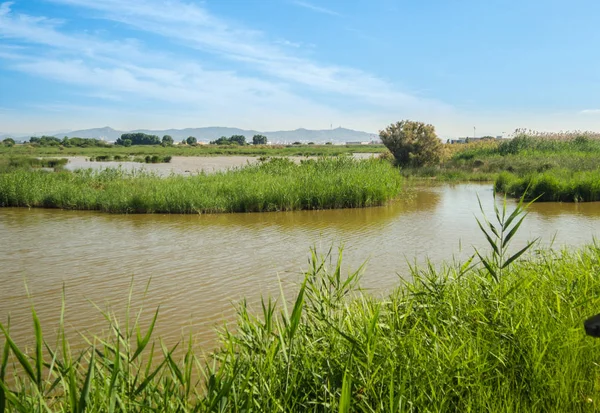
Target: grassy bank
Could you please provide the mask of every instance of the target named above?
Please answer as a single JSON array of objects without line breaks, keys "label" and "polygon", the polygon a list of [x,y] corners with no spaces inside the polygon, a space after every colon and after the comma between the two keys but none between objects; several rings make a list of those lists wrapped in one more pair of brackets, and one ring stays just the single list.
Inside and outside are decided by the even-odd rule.
[{"label": "grassy bank", "polygon": [[484,141],[462,144],[445,145],[446,153],[445,159],[440,165],[418,168],[402,168],[403,177],[415,179],[433,179],[437,181],[494,181],[497,190],[515,197],[520,197],[529,183],[534,187],[527,194],[533,198],[543,193],[540,201],[595,201],[600,199],[595,188],[594,179],[599,170],[598,159],[600,155],[600,135],[591,133],[539,134],[528,132],[517,135],[514,139]]},{"label": "grassy bank", "polygon": [[127,147],[113,145],[105,148],[95,147],[84,148],[80,147],[43,146],[23,144],[10,147],[0,145],[0,155],[63,156],[86,156],[90,157],[103,156],[144,156],[149,155],[170,156],[216,156],[220,155],[243,156],[336,156],[355,153],[379,153],[388,151],[383,145],[256,145],[241,146],[237,145],[198,145],[194,146],[180,145],[163,147],[158,145],[143,145]]},{"label": "grassy bank", "polygon": [[[201,411],[253,411],[476,412],[591,412],[600,410],[600,340],[584,336],[582,320],[598,311],[600,303],[600,246],[591,245],[575,251],[541,251],[521,262],[515,262],[496,282],[484,268],[456,264],[437,270],[430,267],[413,269],[412,279],[384,298],[374,298],[358,290],[359,272],[343,277],[340,264],[329,267],[327,258],[314,257],[295,301],[284,312],[272,301],[264,301],[260,315],[242,303],[239,307],[236,332],[222,330],[219,349],[206,361],[193,346],[182,345],[183,353],[167,348],[151,336],[158,311],[149,327],[140,330],[133,314],[129,323],[107,314],[109,335],[87,339],[90,347],[80,353],[72,351],[59,327],[59,344],[44,343],[42,328],[34,312],[31,351],[27,354],[8,338],[4,344],[0,381],[8,411],[34,412],[49,411]],[[3,325],[4,337],[9,337],[9,326]]]},{"label": "grassy bank", "polygon": [[262,163],[235,170],[207,175],[158,177],[151,174],[110,169],[97,172],[89,170],[49,173],[41,171],[17,170],[0,175],[0,207],[39,207],[86,210],[97,210],[115,213],[192,213],[253,212],[364,207],[382,204],[396,197],[400,192],[402,179],[394,168],[387,162],[376,160],[357,161],[350,158],[326,158],[313,161],[304,161],[299,165],[285,159],[276,158]]},{"label": "grassy bank", "polygon": [[583,202],[600,201],[600,169],[589,171],[577,171],[566,169],[553,169],[544,172],[532,174],[527,174],[523,176],[511,173],[504,173],[500,174],[495,183],[495,187],[496,191],[504,193],[512,197],[520,197],[526,194],[526,198],[533,199],[537,198],[541,201],[562,202]]}]

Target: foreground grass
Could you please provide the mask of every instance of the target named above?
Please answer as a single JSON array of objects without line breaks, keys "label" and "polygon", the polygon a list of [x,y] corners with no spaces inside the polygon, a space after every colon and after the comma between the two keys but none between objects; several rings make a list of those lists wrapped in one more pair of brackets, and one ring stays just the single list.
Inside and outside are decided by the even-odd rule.
[{"label": "foreground grass", "polygon": [[455,264],[437,270],[430,266],[412,269],[412,279],[384,298],[375,298],[358,290],[360,272],[342,276],[341,260],[331,266],[329,256],[318,258],[315,252],[296,299],[288,310],[266,299],[258,316],[244,302],[239,306],[236,331],[222,330],[219,348],[208,360],[189,344],[179,351],[151,338],[158,311],[147,329],[141,331],[134,316],[122,323],[105,313],[110,335],[86,338],[90,347],[80,352],[71,351],[60,324],[58,344],[45,343],[38,318],[33,311],[35,341],[28,355],[11,340],[9,325],[1,325],[5,338],[0,375],[0,411],[40,412],[45,411],[109,412],[142,411],[249,411],[478,412],[592,412],[600,409],[600,342],[584,335],[581,321],[597,312],[600,301],[600,246],[594,244],[575,251],[544,250],[522,262],[516,262],[496,280],[483,268]]},{"label": "foreground grass", "polygon": [[225,172],[187,177],[173,175],[163,179],[152,174],[109,169],[97,172],[89,170],[50,173],[41,171],[17,170],[0,174],[0,207],[39,207],[86,210],[97,210],[115,213],[191,213],[254,212],[363,207],[380,205],[396,197],[400,192],[402,178],[389,163],[373,159],[360,161],[345,157],[304,161],[299,165],[285,159],[273,159],[260,164]]}]

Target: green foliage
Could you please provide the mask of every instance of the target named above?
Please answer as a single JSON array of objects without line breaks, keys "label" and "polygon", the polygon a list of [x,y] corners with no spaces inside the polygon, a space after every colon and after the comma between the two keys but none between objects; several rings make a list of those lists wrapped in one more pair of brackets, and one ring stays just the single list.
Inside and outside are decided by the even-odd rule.
[{"label": "green foliage", "polygon": [[116,140],[115,145],[121,145],[126,146],[125,141],[129,140],[131,143],[131,145],[158,145],[162,143],[159,137],[155,135],[151,135],[143,133],[126,133],[121,135],[121,137]]},{"label": "green foliage", "polygon": [[[246,145],[246,139],[244,135],[232,135],[232,136],[228,138],[224,136],[214,141],[211,141],[210,144],[217,145],[238,145],[242,146]],[[261,135],[255,135],[255,137],[258,136],[263,136]]]},{"label": "green foliage", "polygon": [[64,156],[84,156],[88,157],[102,155],[120,156],[141,155],[201,156],[224,155],[265,156],[336,156],[355,153],[377,153],[388,152],[384,145],[353,145],[347,146],[341,145],[287,146],[279,145],[259,146],[249,145],[241,146],[227,142],[227,146],[203,145],[187,146],[184,138],[183,145],[166,146],[140,145],[127,148],[120,145],[112,145],[105,147],[74,147],[18,145],[10,148],[0,145],[0,158],[4,155],[53,156],[59,155]]},{"label": "green foliage", "polygon": [[187,146],[188,145],[196,145],[197,143],[197,139],[195,137],[191,136],[186,139]]},{"label": "green foliage", "polygon": [[51,136],[43,136],[41,137],[31,137],[29,141],[30,144],[36,144],[42,146],[58,146],[60,145],[62,141],[58,138]]},{"label": "green foliage", "polygon": [[2,142],[4,146],[11,147],[15,145],[15,140],[11,138],[5,138]]},{"label": "green foliage", "polygon": [[169,135],[164,135],[162,139],[161,144],[163,146],[172,146],[174,143],[174,139]]},{"label": "green foliage", "polygon": [[267,137],[263,135],[257,134],[258,135],[254,135],[252,139],[252,143],[255,145],[266,145],[267,143]]},{"label": "green foliage", "polygon": [[514,197],[526,196],[527,199],[539,198],[540,201],[561,202],[585,202],[600,201],[600,170],[579,171],[562,168],[558,168],[545,171],[520,175],[513,173],[505,172],[499,175],[495,183],[495,190]]},{"label": "green foliage", "polygon": [[65,136],[61,142],[62,146],[67,148],[72,147],[79,147],[83,148],[90,147],[108,147],[113,146],[108,143],[102,140],[91,138],[81,138],[75,137],[69,138]]},{"label": "green foliage", "polygon": [[385,129],[381,131],[379,135],[383,143],[390,151],[394,156],[398,165],[403,166],[417,167],[429,165],[436,165],[441,161],[443,153],[443,147],[441,142],[438,138],[432,125],[407,120],[403,120],[389,126]]},{"label": "green foliage", "polygon": [[524,195],[513,211],[513,212],[507,215],[506,206],[506,198],[504,198],[503,207],[501,213],[496,203],[494,203],[495,223],[491,222],[487,219],[480,200],[478,196],[479,206],[483,216],[484,225],[478,218],[477,222],[488,243],[492,249],[492,254],[490,258],[483,256],[476,248],[476,254],[494,281],[498,282],[510,265],[528,250],[530,249],[537,240],[531,241],[517,252],[509,256],[508,253],[508,248],[515,234],[516,234],[527,214],[526,210],[536,199],[524,205]]},{"label": "green foliage", "polygon": [[389,163],[376,160],[357,161],[350,158],[328,158],[303,162],[299,165],[286,159],[275,158],[263,163],[225,172],[210,174],[200,174],[188,177],[174,175],[164,178],[145,173],[109,169],[100,171],[82,170],[74,172],[42,173],[23,170],[14,170],[0,175],[0,206],[49,207],[68,209],[98,210],[117,213],[192,213],[251,212],[362,207],[382,204],[398,195],[401,189],[402,178]]},{"label": "green foliage", "polygon": [[40,158],[21,156],[13,156],[9,157],[0,157],[0,173],[5,173],[20,169],[28,170],[34,168],[49,168],[60,169],[68,163],[68,159],[62,158]]}]

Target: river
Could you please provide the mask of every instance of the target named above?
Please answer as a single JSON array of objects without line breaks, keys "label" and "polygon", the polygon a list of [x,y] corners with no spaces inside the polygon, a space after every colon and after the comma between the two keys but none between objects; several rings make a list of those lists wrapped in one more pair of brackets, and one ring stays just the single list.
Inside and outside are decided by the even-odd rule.
[{"label": "river", "polygon": [[[473,245],[485,248],[485,242],[475,220],[479,213],[477,194],[491,218],[493,203],[491,184],[460,184],[408,188],[401,200],[377,208],[252,214],[191,215],[115,215],[93,212],[8,208],[0,208],[0,320],[5,321],[10,312],[12,333],[18,342],[31,342],[33,334],[27,288],[47,334],[53,335],[59,317],[63,285],[67,304],[66,318],[69,334],[81,332],[100,333],[107,327],[96,306],[123,314],[132,280],[134,308],[144,303],[148,315],[160,304],[160,312],[157,333],[171,343],[191,330],[198,345],[208,351],[215,343],[215,327],[234,318],[234,304],[244,297],[256,305],[261,294],[279,296],[280,287],[289,295],[294,291],[304,269],[308,267],[309,248],[313,246],[322,252],[343,245],[346,269],[356,268],[367,260],[362,285],[374,294],[383,294],[399,285],[399,277],[408,277],[408,262],[424,262],[428,257],[437,265],[454,259],[466,259],[473,251]],[[515,248],[538,236],[542,245],[575,246],[591,242],[600,229],[600,203],[542,203],[533,205],[515,241]],[[146,298],[143,293],[149,282]]]}]

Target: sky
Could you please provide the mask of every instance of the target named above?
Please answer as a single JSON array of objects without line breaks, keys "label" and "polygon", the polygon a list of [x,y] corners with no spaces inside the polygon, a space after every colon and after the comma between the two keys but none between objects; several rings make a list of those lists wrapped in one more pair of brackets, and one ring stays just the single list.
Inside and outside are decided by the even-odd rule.
[{"label": "sky", "polygon": [[122,130],[225,126],[265,131],[345,127],[374,133],[399,120],[410,119],[433,124],[441,137],[506,135],[520,127],[543,131],[600,130],[600,34],[597,26],[600,4],[597,0],[305,0],[16,0],[8,2],[0,1],[0,133],[29,133],[72,130],[108,126]]}]

